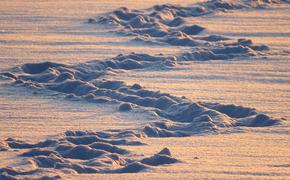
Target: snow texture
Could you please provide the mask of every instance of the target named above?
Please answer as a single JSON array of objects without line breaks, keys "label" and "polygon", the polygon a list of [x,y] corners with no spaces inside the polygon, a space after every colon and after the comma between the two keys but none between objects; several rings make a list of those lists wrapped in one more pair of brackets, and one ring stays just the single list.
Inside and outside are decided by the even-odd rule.
[{"label": "snow texture", "polygon": [[[37,143],[31,143],[10,138],[0,144],[0,151],[19,150],[26,150],[21,155],[23,162],[32,163],[35,168],[28,171],[19,170],[12,167],[0,168],[0,179],[16,179],[20,176],[31,175],[50,169],[79,174],[84,173],[134,173],[148,171],[157,166],[181,162],[172,156],[170,151],[167,147],[150,157],[143,158],[127,150],[125,146],[139,146],[146,145],[141,139],[148,137],[182,137],[205,133],[217,133],[221,130],[242,126],[253,127],[260,127],[276,125],[281,123],[281,119],[276,119],[257,111],[253,108],[215,103],[194,102],[184,97],[179,97],[166,93],[148,90],[139,84],[128,85],[124,82],[103,78],[108,74],[128,73],[132,70],[150,68],[161,68],[165,69],[172,68],[181,61],[196,60],[234,59],[244,57],[266,55],[272,50],[264,45],[257,45],[248,39],[242,39],[234,40],[228,37],[208,33],[205,27],[187,24],[186,18],[202,16],[221,11],[244,9],[256,9],[282,3],[289,3],[288,1],[278,0],[251,1],[247,0],[235,1],[225,1],[219,0],[205,2],[186,7],[170,5],[157,5],[145,10],[130,10],[126,8],[121,8],[94,19],[89,19],[87,23],[100,23],[108,25],[113,32],[134,36],[135,40],[166,45],[181,46],[190,46],[192,50],[175,56],[153,55],[133,53],[126,55],[121,54],[115,57],[101,61],[90,61],[82,64],[72,65],[50,62],[24,64],[20,66],[18,72],[14,71],[2,72],[0,76],[10,79],[17,86],[26,86],[35,91],[40,90],[52,91],[63,95],[68,99],[72,100],[87,101],[93,103],[113,103],[119,106],[118,111],[145,112],[156,115],[156,121],[147,124],[139,128],[123,130],[110,130],[98,132],[76,131],[68,131],[60,138],[43,140]],[[59,176],[51,177],[46,176],[42,179],[59,179]]]}]

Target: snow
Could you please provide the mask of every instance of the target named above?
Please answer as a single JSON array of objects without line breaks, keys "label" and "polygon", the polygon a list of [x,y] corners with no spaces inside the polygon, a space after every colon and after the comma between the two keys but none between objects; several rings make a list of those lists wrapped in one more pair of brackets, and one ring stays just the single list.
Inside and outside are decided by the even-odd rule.
[{"label": "snow", "polygon": [[[280,178],[289,179],[289,133],[290,103],[289,88],[290,82],[289,47],[289,2],[280,0],[274,1],[214,1],[194,3],[190,1],[159,1],[159,6],[153,1],[139,2],[126,0],[121,2],[115,1],[102,2],[84,1],[72,1],[68,2],[44,1],[35,2],[23,1],[15,3],[6,0],[1,7],[0,68],[1,77],[0,86],[0,179],[49,177],[56,179],[124,178],[128,179],[161,178],[179,179],[192,178]],[[111,22],[112,13],[118,17],[113,18],[115,25],[108,25],[105,21]],[[149,33],[159,28],[164,35]],[[102,16],[103,22],[97,21]]]}]

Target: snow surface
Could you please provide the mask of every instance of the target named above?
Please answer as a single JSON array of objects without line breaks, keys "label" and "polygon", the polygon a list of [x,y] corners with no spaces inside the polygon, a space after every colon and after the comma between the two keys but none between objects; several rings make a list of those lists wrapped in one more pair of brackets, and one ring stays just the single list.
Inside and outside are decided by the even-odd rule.
[{"label": "snow surface", "polygon": [[179,5],[158,5],[153,1],[149,1],[137,3],[133,1],[109,1],[104,3],[89,1],[76,1],[66,2],[47,1],[32,2],[28,1],[13,3],[5,0],[1,6],[1,42],[0,139],[0,179],[27,178],[77,179],[108,178],[210,178],[289,178],[290,158],[289,154],[290,82],[289,56],[290,32],[289,2],[281,0],[273,1],[216,1],[202,2],[195,4],[191,1],[161,1],[157,3],[170,3]]}]

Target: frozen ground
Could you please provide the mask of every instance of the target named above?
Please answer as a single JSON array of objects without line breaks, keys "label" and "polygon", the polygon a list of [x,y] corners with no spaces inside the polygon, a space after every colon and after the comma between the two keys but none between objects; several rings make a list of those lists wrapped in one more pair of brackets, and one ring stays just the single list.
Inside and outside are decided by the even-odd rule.
[{"label": "frozen ground", "polygon": [[[106,75],[106,79],[121,80],[130,85],[137,83],[149,90],[154,90],[178,96],[184,96],[195,102],[216,102],[224,104],[235,104],[247,107],[254,107],[260,112],[275,118],[285,118],[281,125],[254,128],[250,127],[237,127],[224,130],[216,134],[195,135],[190,137],[152,138],[142,138],[142,143],[148,144],[144,146],[123,146],[121,147],[134,153],[133,159],[139,160],[157,153],[164,147],[168,147],[173,155],[166,160],[173,158],[181,162],[173,164],[154,167],[149,172],[129,174],[80,174],[72,172],[54,171],[50,167],[48,171],[33,173],[27,177],[38,177],[44,175],[54,176],[58,174],[63,178],[120,178],[170,178],[290,178],[289,169],[290,165],[289,142],[290,92],[290,69],[289,54],[284,52],[290,51],[290,28],[289,5],[276,5],[266,9],[251,9],[235,10],[231,12],[218,12],[204,16],[188,19],[188,22],[205,27],[207,32],[233,38],[243,38],[252,39],[255,44],[264,44],[271,47],[271,51],[280,53],[254,57],[242,57],[233,60],[195,61],[179,63],[172,68],[148,68],[137,70],[123,71],[113,74]],[[137,3],[133,1],[109,1],[105,3],[89,1],[74,1],[60,3],[56,1],[22,2],[4,1],[1,5],[1,18],[0,55],[1,71],[6,72],[12,68],[28,63],[34,63],[46,61],[74,65],[92,60],[102,60],[112,58],[119,54],[138,53],[174,55],[188,51],[189,47],[144,44],[140,42],[131,41],[132,37],[108,32],[106,26],[86,23],[87,19],[95,17],[99,14],[110,12],[122,6],[132,9],[142,9],[157,4],[153,1],[149,1]],[[146,113],[122,112],[118,111],[118,104],[97,104],[84,101],[74,101],[65,99],[63,95],[53,92],[32,90],[26,87],[17,87],[7,80],[1,81],[0,88],[0,134],[1,142],[8,137],[35,143],[42,139],[50,138],[63,139],[62,133],[68,130],[86,130],[98,132],[108,129],[134,129],[156,120]],[[22,149],[5,151],[0,153],[1,167],[12,166],[25,171],[36,169],[39,165],[32,163],[33,158],[28,157],[30,164],[24,165],[14,164],[21,161],[21,157],[15,156],[27,151]],[[167,2],[185,5],[193,1],[159,1],[160,4]],[[65,158],[76,158],[71,154],[59,152]],[[19,141],[9,139],[13,145]],[[116,163],[115,169],[122,165]],[[125,172],[124,168],[118,172]]]}]

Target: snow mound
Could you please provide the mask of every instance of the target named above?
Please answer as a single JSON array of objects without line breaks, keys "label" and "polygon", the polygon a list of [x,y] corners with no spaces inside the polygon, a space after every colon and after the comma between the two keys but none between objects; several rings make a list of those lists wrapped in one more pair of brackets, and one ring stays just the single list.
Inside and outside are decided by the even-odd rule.
[{"label": "snow mound", "polygon": [[56,144],[58,142],[55,140],[50,139],[43,141],[42,141],[36,144],[27,143],[22,141],[16,140],[10,138],[8,139],[7,139],[9,147],[16,149],[23,149],[36,148],[40,148],[52,146]]},{"label": "snow mound", "polygon": [[145,164],[153,166],[156,166],[166,164],[170,164],[179,162],[180,161],[176,159],[171,157],[171,153],[169,149],[167,148],[162,149],[159,153],[158,153],[148,158],[145,158],[140,161],[144,164]]},{"label": "snow mound", "polygon": [[[116,130],[116,131],[89,132],[83,131],[69,131],[63,134],[65,136],[54,140],[54,143],[49,145],[36,148],[35,147],[44,142],[50,141],[49,139],[35,144],[28,143],[14,139],[7,139],[6,143],[12,144],[21,142],[23,144],[28,144],[31,146],[12,146],[8,149],[27,149],[27,151],[19,155],[26,158],[21,158],[21,164],[31,164],[32,168],[28,171],[19,170],[15,167],[0,168],[0,172],[3,178],[18,178],[25,175],[35,175],[41,171],[44,172],[52,170],[56,170],[62,172],[77,174],[90,173],[134,173],[147,171],[151,170],[155,166],[180,162],[176,159],[172,157],[169,149],[165,148],[151,157],[145,158],[140,157],[140,155],[133,153],[116,145],[126,146],[137,145],[133,143],[131,145],[128,141],[135,142],[140,141],[142,137],[125,137],[121,140],[118,135],[131,132],[132,134],[133,131]],[[99,142],[98,138],[102,135],[103,140],[104,138],[108,142]],[[78,141],[72,141],[71,137],[78,138]],[[144,145],[141,141],[138,145]],[[87,139],[88,136],[90,140]]]},{"label": "snow mound", "polygon": [[[26,151],[18,155],[24,158],[22,159],[23,163],[29,162],[33,164],[34,169],[29,171],[18,170],[11,168],[4,168],[0,169],[2,178],[17,178],[24,175],[34,175],[40,171],[51,170],[56,170],[61,172],[78,174],[85,173],[134,173],[148,171],[152,170],[156,166],[166,165],[181,162],[172,156],[169,149],[165,148],[158,153],[150,157],[141,158],[137,155],[132,153],[124,148],[124,146],[138,146],[147,145],[142,142],[142,138],[151,137],[181,137],[190,136],[203,133],[217,133],[221,130],[227,128],[233,128],[237,126],[257,127],[270,126],[280,123],[281,120],[272,118],[264,114],[258,113],[254,108],[250,108],[234,105],[227,105],[216,103],[199,103],[193,102],[186,98],[182,98],[158,91],[152,91],[145,88],[138,84],[128,85],[124,82],[102,78],[109,71],[117,73],[121,70],[125,72],[129,72],[126,67],[118,66],[114,65],[124,61],[129,58],[141,64],[145,64],[142,68],[159,66],[163,66],[162,60],[166,59],[177,60],[171,57],[155,56],[134,53],[127,55],[120,55],[114,58],[103,61],[93,61],[72,66],[52,63],[43,63],[23,65],[19,73],[20,74],[6,73],[1,74],[14,81],[16,86],[27,86],[35,88],[39,90],[49,90],[63,94],[71,99],[75,99],[97,103],[114,103],[119,105],[119,111],[141,111],[156,115],[156,121],[138,128],[123,130],[110,130],[98,132],[76,131],[69,131],[65,132],[63,137],[56,139],[49,139],[35,143],[31,143],[10,138],[0,145],[6,150],[15,149],[22,149]],[[118,62],[114,64],[108,62]],[[99,99],[106,99],[102,101]]]},{"label": "snow mound", "polygon": [[127,165],[126,166],[121,168],[114,171],[112,172],[117,173],[132,173],[143,172],[150,169],[150,167],[139,162],[134,162],[132,163],[131,163]]},{"label": "snow mound", "polygon": [[[87,101],[94,103],[113,103],[119,105],[119,111],[141,111],[155,114],[159,122],[149,124],[143,128],[142,134],[131,131],[123,132],[115,136],[119,138],[126,137],[139,137],[143,136],[156,137],[170,137],[189,136],[193,134],[208,132],[216,132],[222,128],[229,128],[237,126],[269,126],[279,124],[281,120],[272,118],[258,112],[254,108],[250,108],[234,105],[227,105],[216,103],[199,103],[193,102],[186,98],[182,98],[158,91],[152,91],[145,88],[138,84],[128,85],[124,82],[111,79],[106,79],[102,77],[110,72],[119,73],[120,69],[124,73],[130,73],[128,69],[143,68],[169,68],[163,64],[163,60],[176,61],[176,57],[156,56],[144,54],[137,54],[134,53],[126,55],[119,55],[116,57],[102,61],[92,61],[85,63],[70,66],[63,64],[57,64],[48,62],[35,64],[28,64],[22,65],[19,74],[4,73],[14,81],[17,86],[27,86],[35,88],[39,90],[49,90],[63,94],[66,98]],[[76,132],[65,138],[70,142],[77,145],[87,145],[94,142],[111,144],[116,145],[124,144],[129,145],[140,145],[140,142],[127,141],[126,139],[105,139],[111,135],[99,134],[88,134],[80,136],[73,136],[81,132]],[[8,142],[8,145],[13,148],[23,149],[28,148],[41,148],[55,145],[56,140],[47,140],[36,144],[31,144],[18,141]],[[243,47],[237,48],[230,46],[225,49],[215,49],[214,54],[224,53],[230,56],[237,53],[248,52],[248,48]],[[131,68],[116,65],[130,61],[140,65],[136,67],[130,66]],[[251,45],[251,41],[239,40],[239,44]],[[62,78],[65,74],[69,74],[68,78]],[[189,57],[194,54],[188,54]]]},{"label": "snow mound", "polygon": [[98,142],[94,142],[96,143],[93,143],[89,146],[94,149],[98,149],[106,151],[111,153],[122,154],[126,154],[130,152],[126,150],[113,145],[108,143]]},{"label": "snow mound", "polygon": [[[43,171],[57,171],[74,174],[89,173],[133,173],[149,171],[155,167],[181,162],[173,156],[168,148],[164,148],[160,152],[149,157],[142,157],[127,150],[125,146],[141,146],[146,144],[142,142],[142,138],[155,137],[182,137],[205,133],[218,133],[222,130],[240,126],[253,127],[260,127],[276,125],[281,123],[281,119],[275,119],[265,114],[259,113],[256,109],[235,105],[228,105],[211,102],[212,103],[193,102],[186,98],[182,98],[166,93],[148,90],[139,84],[128,85],[124,82],[104,78],[109,74],[128,73],[132,70],[149,68],[166,70],[174,67],[179,61],[206,60],[212,60],[219,59],[224,60],[263,55],[267,55],[270,48],[264,45],[256,45],[249,39],[233,39],[223,36],[209,33],[206,28],[195,24],[188,24],[187,18],[201,16],[219,11],[225,12],[230,10],[258,8],[289,2],[281,0],[266,0],[258,1],[240,0],[225,1],[221,0],[215,1],[211,0],[203,3],[199,3],[192,6],[184,7],[167,4],[163,5],[157,5],[145,10],[130,10],[126,8],[121,8],[94,19],[89,19],[87,23],[99,23],[109,25],[114,32],[132,36],[139,41],[163,45],[184,46],[192,47],[190,51],[172,56],[140,54],[133,53],[126,55],[121,55],[100,61],[91,61],[75,65],[69,65],[51,62],[31,63],[20,66],[18,72],[13,71],[0,73],[0,76],[11,80],[15,86],[24,86],[34,90],[52,91],[62,95],[67,99],[73,100],[86,101],[93,103],[113,103],[117,105],[119,111],[143,112],[156,115],[155,121],[137,128],[122,130],[110,130],[98,132],[76,131],[66,131],[63,136],[55,139],[49,139],[35,143],[27,142],[10,138],[0,144],[0,151],[20,150],[21,164],[31,164],[33,168],[26,171],[12,167],[0,168],[0,179],[18,179],[22,176],[35,175]],[[51,177],[45,176],[41,179],[59,179],[59,176]]]},{"label": "snow mound", "polygon": [[88,23],[97,23],[107,25],[109,30],[127,36],[133,36],[133,41],[146,42],[146,43],[162,45],[185,46],[194,48],[190,52],[186,52],[180,59],[185,60],[209,60],[222,59],[224,60],[247,56],[258,56],[270,50],[270,48],[264,45],[254,45],[251,40],[237,40],[213,34],[207,31],[206,28],[195,24],[190,24],[185,20],[187,19],[214,13],[220,11],[225,12],[230,10],[251,9],[258,9],[264,7],[269,7],[288,2],[283,0],[269,1],[234,0],[224,1],[226,0],[212,0],[201,3],[198,3],[190,6],[184,7],[176,5],[167,4],[161,5],[156,5],[150,8],[142,10],[131,10],[125,7],[120,8],[112,12],[107,13],[96,18],[97,19],[90,18]]}]

